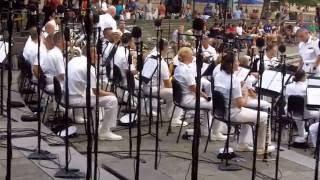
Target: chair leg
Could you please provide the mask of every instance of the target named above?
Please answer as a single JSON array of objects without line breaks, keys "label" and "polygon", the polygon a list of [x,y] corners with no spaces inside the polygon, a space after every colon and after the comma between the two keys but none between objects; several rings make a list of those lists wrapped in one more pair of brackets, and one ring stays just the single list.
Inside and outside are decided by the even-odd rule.
[{"label": "chair leg", "polygon": [[251,126],[252,134],[253,138],[253,142],[255,142],[255,132],[256,134],[254,127],[255,126]]},{"label": "chair leg", "polygon": [[288,144],[288,149],[290,149],[292,140],[292,138],[293,124],[291,123],[289,123],[289,131]]},{"label": "chair leg", "polygon": [[87,123],[86,121],[87,121],[85,112],[85,108],[82,108],[82,110],[85,122],[84,124],[85,130],[86,135],[87,133],[87,125],[86,127]]},{"label": "chair leg", "polygon": [[118,108],[117,118],[118,116],[119,118],[121,108],[122,106],[122,104],[124,101],[125,89],[122,95],[120,104]]},{"label": "chair leg", "polygon": [[209,134],[207,138],[205,147],[204,152],[206,153],[209,141],[211,137],[211,130],[214,122],[214,118],[213,116],[211,124],[209,128]]},{"label": "chair leg", "polygon": [[181,124],[179,132],[176,143],[178,144],[179,142],[179,138],[180,140],[181,133],[183,126],[185,120],[186,114],[187,111],[185,111],[183,115],[182,123]]},{"label": "chair leg", "polygon": [[42,118],[42,122],[44,122],[47,110],[49,104],[50,96],[48,96],[45,107]]},{"label": "chair leg", "polygon": [[167,136],[170,135],[168,134],[172,132],[172,130],[171,125],[173,117],[175,110],[176,106],[175,104],[171,115],[171,117],[169,123],[167,132]]}]

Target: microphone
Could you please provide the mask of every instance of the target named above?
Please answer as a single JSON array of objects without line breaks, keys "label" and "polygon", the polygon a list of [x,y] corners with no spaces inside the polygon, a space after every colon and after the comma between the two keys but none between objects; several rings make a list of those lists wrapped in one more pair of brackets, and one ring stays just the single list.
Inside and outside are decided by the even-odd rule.
[{"label": "microphone", "polygon": [[65,29],[64,33],[65,39],[66,41],[70,41],[70,31],[69,27],[65,27]]},{"label": "microphone", "polygon": [[102,51],[103,47],[102,48],[103,45],[101,44],[103,44],[101,39],[99,38],[97,42],[96,49],[97,49],[97,53],[98,55],[102,55]]},{"label": "microphone", "polygon": [[203,32],[204,27],[204,23],[203,19],[199,18],[195,18],[197,19],[194,19],[193,24],[193,31],[194,35],[199,36],[201,36]]},{"label": "microphone", "polygon": [[156,30],[160,30],[161,29],[162,19],[155,19],[154,22],[154,24],[156,28]]},{"label": "microphone", "polygon": [[260,37],[258,38],[257,38],[256,42],[256,46],[260,49],[261,49],[265,46],[265,42],[264,38]]},{"label": "microphone", "polygon": [[65,7],[63,5],[59,5],[58,7],[57,5],[57,17],[63,18],[64,16],[65,11]]},{"label": "microphone", "polygon": [[278,52],[285,53],[286,51],[286,46],[283,44],[281,44],[278,49],[280,51]]},{"label": "microphone", "polygon": [[142,34],[141,28],[137,26],[135,26],[134,28],[133,26],[132,32],[132,34],[131,32],[133,39],[134,37],[135,43],[137,43],[141,42],[141,38]]}]

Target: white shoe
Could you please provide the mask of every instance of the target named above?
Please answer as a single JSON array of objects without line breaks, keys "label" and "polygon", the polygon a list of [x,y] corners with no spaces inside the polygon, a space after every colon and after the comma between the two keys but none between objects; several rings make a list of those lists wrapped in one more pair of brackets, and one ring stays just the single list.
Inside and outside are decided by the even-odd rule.
[{"label": "white shoe", "polygon": [[117,141],[119,141],[123,139],[122,136],[114,134],[113,132],[109,131],[104,133],[99,133],[99,138],[98,136],[99,140]]},{"label": "white shoe", "polygon": [[227,136],[222,134],[223,133],[216,133],[211,135],[211,140],[214,141],[223,141],[227,140]]},{"label": "white shoe", "polygon": [[247,144],[238,144],[236,150],[238,152],[253,152],[253,147]]},{"label": "white shoe", "polygon": [[[142,116],[149,116],[149,112],[145,112],[145,111],[144,109],[141,113]],[[157,116],[157,113],[154,111],[152,111],[152,115],[153,117]]]},{"label": "white shoe", "polygon": [[188,123],[184,121],[184,122],[182,120],[181,120],[177,118],[178,119],[172,119],[171,126],[174,127],[180,127],[182,123],[182,121],[183,123],[182,127],[183,126],[184,127],[188,125]]},{"label": "white shoe", "polygon": [[85,123],[85,119],[84,118],[80,116],[76,116],[74,120],[76,122],[74,123],[81,124]]},{"label": "white shoe", "polygon": [[[275,147],[274,145],[269,145],[267,149],[267,153],[269,153],[274,152],[276,148]],[[264,154],[265,153],[265,149],[257,149],[257,154],[260,155]]]}]

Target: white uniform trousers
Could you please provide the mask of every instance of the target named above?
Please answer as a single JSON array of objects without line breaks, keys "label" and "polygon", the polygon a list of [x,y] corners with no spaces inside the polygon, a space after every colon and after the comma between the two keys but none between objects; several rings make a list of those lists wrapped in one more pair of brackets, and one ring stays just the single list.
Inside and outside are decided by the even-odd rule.
[{"label": "white uniform trousers", "polygon": [[[200,100],[200,108],[208,109],[210,111],[209,113],[201,111],[203,112],[200,113],[204,114],[204,120],[201,124],[201,129],[202,135],[208,135],[208,125],[211,126],[212,120],[212,112],[213,108],[212,101],[207,101],[205,98],[201,97]],[[195,108],[196,102],[195,96],[193,95],[185,95],[182,100],[181,105],[188,108]],[[220,133],[223,123],[219,121],[215,120],[213,125],[212,128],[211,132],[214,134]],[[209,124],[208,122],[207,120],[209,120]]]},{"label": "white uniform trousers", "polygon": [[[257,148],[260,149],[264,149],[266,140],[267,130],[267,122],[268,114],[265,112],[260,111],[260,121],[257,140],[258,140]],[[258,111],[247,108],[242,107],[240,112],[234,115],[231,119],[231,121],[240,122],[250,122],[257,123],[257,112]],[[243,125],[242,127],[241,125],[241,130],[239,140],[239,144],[252,144],[252,131],[250,126],[248,125]],[[271,128],[269,125],[269,130],[268,134],[269,136],[268,140],[269,146],[271,143]]]},{"label": "white uniform trousers", "polygon": [[[160,98],[164,99],[166,103],[166,105],[164,117],[167,120],[169,120],[171,117],[174,106],[173,99],[173,93],[172,88],[161,88],[160,91]],[[173,119],[180,119],[182,113],[182,109],[178,107],[176,107],[173,115]],[[152,94],[153,96],[157,96],[158,91],[156,90],[159,89],[155,86],[153,86],[152,89]],[[150,88],[149,86],[145,86],[143,89],[144,93],[148,95],[150,94]],[[148,102],[149,104],[149,99]]]},{"label": "white uniform trousers", "polygon": [[[104,112],[103,111],[104,115],[103,120],[101,128],[102,131],[109,131],[111,128],[116,127],[117,119],[118,105],[118,101],[116,97],[114,96],[103,96],[99,97],[99,107],[103,108]],[[86,97],[78,96],[70,96],[69,101],[70,101],[70,105],[76,105],[85,106],[86,104]],[[96,107],[96,96],[92,95],[91,98],[91,107],[93,107],[93,118],[95,121],[95,112],[94,114]]]}]

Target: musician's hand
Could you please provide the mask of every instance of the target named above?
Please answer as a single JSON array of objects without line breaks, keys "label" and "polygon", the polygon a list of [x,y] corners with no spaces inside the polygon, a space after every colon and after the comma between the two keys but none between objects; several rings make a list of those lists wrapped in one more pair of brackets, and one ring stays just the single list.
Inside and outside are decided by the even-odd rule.
[{"label": "musician's hand", "polygon": [[259,73],[257,72],[251,72],[250,75],[255,76],[253,77],[258,78],[259,77]]}]

